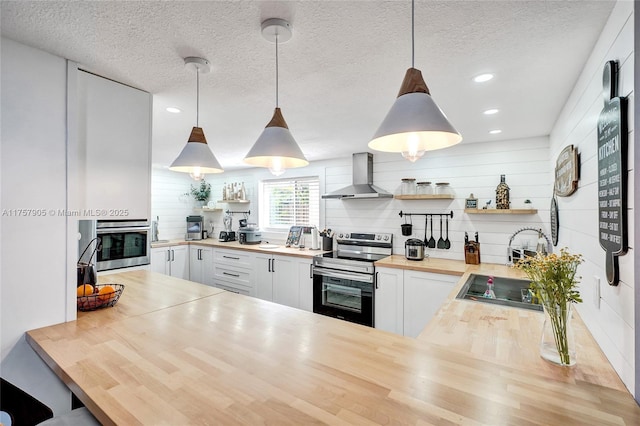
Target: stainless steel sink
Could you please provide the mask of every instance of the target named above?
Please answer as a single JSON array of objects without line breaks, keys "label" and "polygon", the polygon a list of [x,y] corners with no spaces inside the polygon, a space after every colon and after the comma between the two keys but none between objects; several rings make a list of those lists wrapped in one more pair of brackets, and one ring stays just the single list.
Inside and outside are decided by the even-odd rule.
[{"label": "stainless steel sink", "polygon": [[496,297],[495,299],[487,298],[483,296],[487,288],[487,282],[490,276],[474,274],[471,274],[455,298],[464,299],[486,303],[542,311],[542,305],[537,303],[523,302],[521,289],[529,289],[530,280],[521,279],[496,277],[493,278],[493,289]]}]

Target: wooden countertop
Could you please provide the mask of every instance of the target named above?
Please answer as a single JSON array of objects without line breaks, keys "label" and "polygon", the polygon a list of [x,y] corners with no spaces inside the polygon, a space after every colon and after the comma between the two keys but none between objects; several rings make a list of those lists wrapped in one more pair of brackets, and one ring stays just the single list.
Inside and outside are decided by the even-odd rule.
[{"label": "wooden countertop", "polygon": [[214,289],[146,271],[137,271],[100,277],[101,282],[117,280],[127,286],[116,307],[81,314],[76,321],[29,331],[26,340],[103,424],[293,424],[323,423],[328,424],[558,424],[603,425],[640,424],[640,409],[628,392],[580,379],[567,380],[559,366],[551,376],[538,368],[513,368],[492,357],[480,359],[459,348],[431,343],[427,335],[412,339],[253,298]]},{"label": "wooden countertop", "polygon": [[312,250],[308,248],[300,249],[299,248],[287,247],[283,244],[273,244],[279,246],[276,248],[260,248],[260,244],[241,244],[237,241],[225,242],[221,242],[216,239],[210,238],[209,239],[189,241],[181,240],[171,240],[164,242],[155,242],[151,243],[151,248],[159,248],[180,245],[192,245],[213,247],[262,253],[300,257],[312,257],[318,254],[325,253],[325,251],[319,250]]}]

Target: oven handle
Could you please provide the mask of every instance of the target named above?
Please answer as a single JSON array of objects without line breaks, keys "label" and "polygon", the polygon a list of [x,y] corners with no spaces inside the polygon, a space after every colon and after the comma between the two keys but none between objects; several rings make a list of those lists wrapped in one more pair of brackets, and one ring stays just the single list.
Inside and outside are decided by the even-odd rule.
[{"label": "oven handle", "polygon": [[325,276],[333,278],[337,278],[348,279],[361,282],[372,283],[374,282],[374,275],[354,273],[346,271],[338,271],[315,266],[313,268],[313,274]]},{"label": "oven handle", "polygon": [[111,233],[128,232],[132,232],[149,231],[151,227],[147,226],[145,227],[137,227],[115,228],[109,228],[97,229],[96,232],[98,234],[107,234]]}]

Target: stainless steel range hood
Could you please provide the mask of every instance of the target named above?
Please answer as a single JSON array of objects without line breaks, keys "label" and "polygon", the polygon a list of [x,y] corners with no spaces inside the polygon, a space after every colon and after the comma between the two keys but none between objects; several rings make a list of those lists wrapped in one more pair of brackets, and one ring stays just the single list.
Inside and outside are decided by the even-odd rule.
[{"label": "stainless steel range hood", "polygon": [[330,193],[322,195],[322,199],[361,199],[384,198],[392,198],[393,194],[387,192],[373,185],[373,154],[366,152],[354,153],[352,158],[353,166],[353,181],[352,185]]}]

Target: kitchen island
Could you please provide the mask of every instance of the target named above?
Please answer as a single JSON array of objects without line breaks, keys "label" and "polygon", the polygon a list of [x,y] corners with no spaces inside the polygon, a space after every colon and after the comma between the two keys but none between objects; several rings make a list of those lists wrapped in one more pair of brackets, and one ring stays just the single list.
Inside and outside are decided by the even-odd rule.
[{"label": "kitchen island", "polygon": [[640,424],[640,409],[627,391],[583,380],[565,380],[560,373],[557,378],[533,368],[516,368],[491,358],[481,359],[458,348],[431,342],[428,338],[413,339],[146,271],[133,271],[99,278],[103,281],[123,283],[127,286],[116,307],[78,314],[78,320],[27,332],[27,341],[103,424],[312,424],[582,424]]}]

